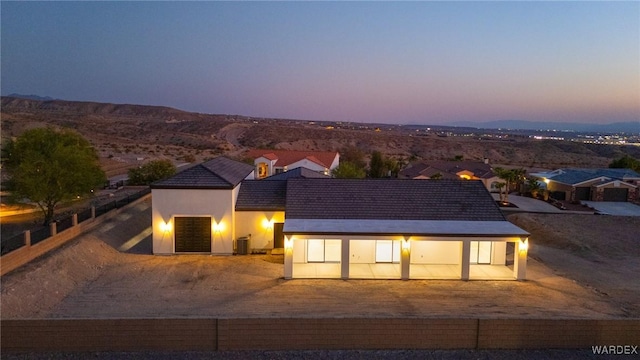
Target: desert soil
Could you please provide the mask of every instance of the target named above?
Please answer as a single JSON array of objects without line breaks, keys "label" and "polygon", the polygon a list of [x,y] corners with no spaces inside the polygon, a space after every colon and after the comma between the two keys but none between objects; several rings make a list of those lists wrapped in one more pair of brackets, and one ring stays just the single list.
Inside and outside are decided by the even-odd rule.
[{"label": "desert soil", "polygon": [[[583,218],[567,215],[553,216],[518,214],[514,221],[533,233],[527,281],[460,281],[304,280],[284,280],[281,258],[269,255],[229,256],[188,255],[184,256],[155,256],[150,254],[150,236],[126,253],[115,250],[118,246],[148,229],[150,222],[150,201],[145,201],[63,247],[13,272],[2,277],[1,315],[3,319],[28,318],[197,317],[279,317],[286,316],[317,317],[321,316],[380,317],[414,316],[425,317],[491,317],[596,318],[639,317],[637,273],[640,269],[637,254],[637,239],[620,229],[637,229],[638,223],[625,218],[594,216]],[[574,227],[581,244],[589,244],[590,249],[576,249],[569,245],[555,246],[557,240],[572,245],[571,232],[557,231]],[[597,276],[580,278],[588,265],[588,274]],[[604,254],[615,253],[620,257],[608,259]],[[586,223],[591,231],[577,230]],[[602,239],[615,245],[600,245]],[[623,269],[611,270],[612,263]],[[603,232],[615,235],[602,238]],[[598,253],[592,258],[583,254]]]}]

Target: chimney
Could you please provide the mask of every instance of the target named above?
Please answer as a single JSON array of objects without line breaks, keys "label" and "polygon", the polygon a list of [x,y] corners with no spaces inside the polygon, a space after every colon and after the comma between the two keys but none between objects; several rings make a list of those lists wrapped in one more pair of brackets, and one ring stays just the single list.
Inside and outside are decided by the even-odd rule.
[{"label": "chimney", "polygon": [[489,164],[489,159],[488,158],[484,158],[484,164]]}]

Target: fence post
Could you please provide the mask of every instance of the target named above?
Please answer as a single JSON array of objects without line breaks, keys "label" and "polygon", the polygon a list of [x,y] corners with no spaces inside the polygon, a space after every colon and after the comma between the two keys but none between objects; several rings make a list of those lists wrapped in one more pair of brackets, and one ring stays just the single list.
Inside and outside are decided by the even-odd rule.
[{"label": "fence post", "polygon": [[77,226],[78,224],[78,214],[76,213],[75,212],[72,216],[72,226]]},{"label": "fence post", "polygon": [[92,206],[91,209],[91,218],[94,219],[96,218],[96,210],[95,206]]},{"label": "fence post", "polygon": [[26,230],[24,233],[24,238],[26,248],[31,246],[31,241],[30,230]]},{"label": "fence post", "polygon": [[57,224],[56,222],[52,222],[51,224],[50,222],[50,234],[51,236],[55,236],[57,233]]}]

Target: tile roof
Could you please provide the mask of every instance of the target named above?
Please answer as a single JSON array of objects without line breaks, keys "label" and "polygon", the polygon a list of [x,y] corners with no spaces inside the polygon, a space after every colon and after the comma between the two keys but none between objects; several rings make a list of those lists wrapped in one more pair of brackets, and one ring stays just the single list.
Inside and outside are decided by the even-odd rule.
[{"label": "tile roof", "polygon": [[575,168],[566,168],[562,169],[559,169],[558,174],[548,178],[551,180],[570,185],[578,184],[601,177],[605,177],[609,179],[616,179],[621,180],[629,178],[640,178],[640,174],[630,169],[619,169],[603,168],[597,169]]},{"label": "tile roof", "polygon": [[289,179],[287,185],[286,218],[309,219],[376,219],[399,220],[447,220],[470,221],[504,221],[505,219],[495,201],[480,181],[444,180],[352,179]]},{"label": "tile roof", "polygon": [[428,177],[439,172],[443,174],[444,178],[449,178],[446,174],[455,175],[459,172],[465,170],[472,172],[476,178],[490,178],[495,176],[490,165],[483,162],[467,161],[421,161],[419,162],[413,163],[408,167],[400,172],[400,176],[404,178],[414,178],[421,175]]},{"label": "tile roof", "polygon": [[330,168],[338,152],[310,151],[275,150],[267,150],[255,149],[250,151],[246,154],[251,158],[266,157],[271,160],[277,159],[275,165],[279,167],[284,167],[304,159],[307,159],[327,168]]},{"label": "tile roof", "polygon": [[284,180],[292,178],[330,178],[330,176],[322,174],[312,170],[302,167],[298,167],[284,172],[267,177],[261,180]]},{"label": "tile roof", "polygon": [[247,211],[270,210],[284,211],[286,203],[286,180],[273,180],[269,181],[259,180],[248,180],[241,183],[235,207],[237,211]]},{"label": "tile roof", "polygon": [[466,221],[444,220],[400,220],[324,219],[287,219],[284,224],[283,233],[288,234],[297,234],[324,235],[328,234],[387,235],[409,235],[413,236],[420,235],[450,237],[481,236],[492,237],[526,237],[530,235],[528,232],[507,221]]},{"label": "tile roof", "polygon": [[235,187],[254,170],[254,166],[244,163],[232,160],[221,156],[189,168],[176,174],[169,178],[152,183],[150,188],[163,189],[230,189]]}]

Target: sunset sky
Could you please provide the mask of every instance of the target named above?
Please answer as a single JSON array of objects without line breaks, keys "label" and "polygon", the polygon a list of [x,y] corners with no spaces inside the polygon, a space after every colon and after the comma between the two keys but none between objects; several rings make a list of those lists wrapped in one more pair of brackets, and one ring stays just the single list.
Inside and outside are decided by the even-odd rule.
[{"label": "sunset sky", "polygon": [[521,120],[599,123],[640,120],[640,2],[249,2],[1,2],[1,94],[36,94],[60,99],[169,106],[189,111],[314,120],[428,124],[444,124],[461,121]]}]

